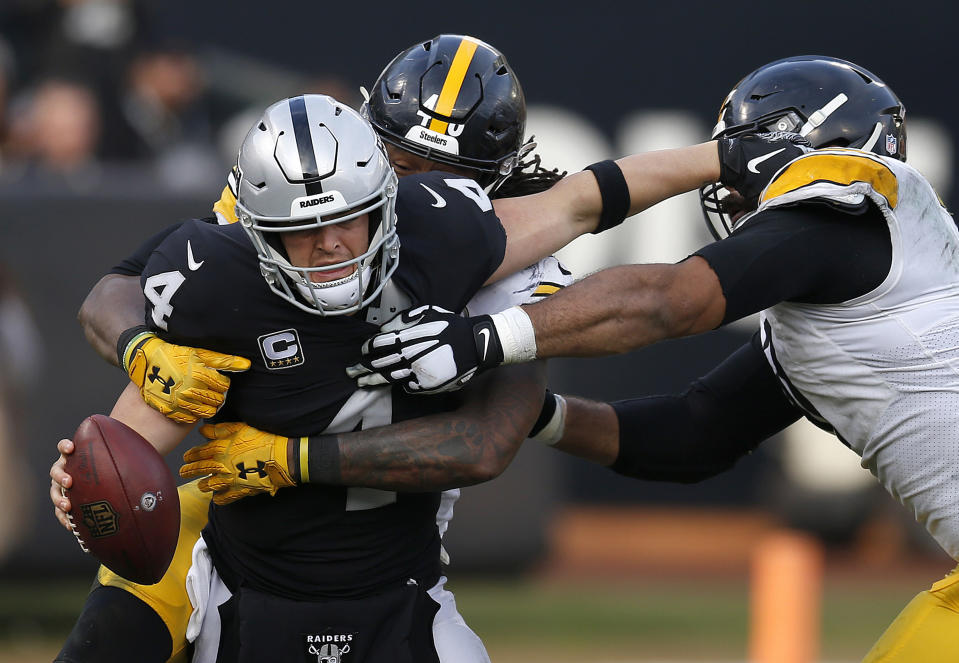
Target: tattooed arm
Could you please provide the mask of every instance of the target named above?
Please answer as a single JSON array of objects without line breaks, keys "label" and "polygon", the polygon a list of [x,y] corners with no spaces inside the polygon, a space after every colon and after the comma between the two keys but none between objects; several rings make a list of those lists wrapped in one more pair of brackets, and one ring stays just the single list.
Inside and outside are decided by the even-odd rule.
[{"label": "tattooed arm", "polygon": [[310,437],[309,482],[343,485],[358,485],[389,490],[412,491],[440,490],[485,482],[501,474],[511,461],[539,414],[546,383],[545,362],[503,367],[485,375],[464,394],[464,401],[457,410],[393,424],[389,426],[342,434]]},{"label": "tattooed arm", "polygon": [[[545,361],[501,367],[470,382],[457,409],[376,428],[347,433],[288,438],[261,431],[239,422],[203,426],[199,431],[211,441],[187,451],[179,474],[185,478],[201,477],[200,489],[214,492],[215,501],[221,505],[251,495],[301,483],[359,486],[398,491],[434,491],[480,483],[498,476],[510,462],[538,416],[543,403],[546,380]],[[241,474],[235,470],[239,463],[262,466],[267,472],[262,478],[259,473]]]}]

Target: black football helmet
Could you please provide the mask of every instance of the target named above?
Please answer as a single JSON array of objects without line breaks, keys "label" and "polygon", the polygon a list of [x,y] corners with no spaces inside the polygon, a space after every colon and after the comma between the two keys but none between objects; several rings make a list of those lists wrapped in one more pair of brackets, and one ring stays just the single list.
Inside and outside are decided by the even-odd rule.
[{"label": "black football helmet", "polygon": [[[856,148],[906,161],[905,108],[893,91],[871,72],[851,62],[827,56],[796,56],[775,61],[756,69],[737,84],[722,103],[712,139],[726,138],[746,133],[773,131],[795,132],[806,138],[814,148],[831,147]],[[704,185],[700,190],[701,205],[710,231],[718,239],[730,232],[732,225],[723,199],[728,192],[718,183]]]},{"label": "black football helmet", "polygon": [[375,82],[362,112],[385,141],[428,159],[477,171],[475,178],[480,184],[487,187],[509,176],[520,160],[524,137],[526,117],[525,98],[518,79],[502,53],[484,42],[469,36],[443,34],[404,50],[386,67]]}]

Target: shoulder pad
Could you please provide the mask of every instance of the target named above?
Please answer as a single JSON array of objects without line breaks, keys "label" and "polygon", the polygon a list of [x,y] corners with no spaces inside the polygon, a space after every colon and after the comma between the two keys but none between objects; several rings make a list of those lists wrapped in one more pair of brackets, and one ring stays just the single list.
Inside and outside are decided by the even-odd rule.
[{"label": "shoulder pad", "polygon": [[[788,164],[778,173],[763,192],[759,204],[784,196],[799,199],[845,193],[844,189],[855,183],[865,183],[877,193],[885,197],[891,207],[896,207],[898,198],[898,181],[896,175],[879,157],[859,150],[839,148],[815,151],[799,157]],[[812,191],[813,185],[819,185]]]}]

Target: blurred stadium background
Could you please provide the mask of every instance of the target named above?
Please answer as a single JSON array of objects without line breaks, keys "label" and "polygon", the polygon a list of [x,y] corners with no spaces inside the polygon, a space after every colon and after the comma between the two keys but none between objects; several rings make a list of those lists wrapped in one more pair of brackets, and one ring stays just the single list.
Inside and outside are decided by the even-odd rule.
[{"label": "blurred stadium background", "polygon": [[[441,32],[470,33],[503,49],[523,83],[529,105],[528,135],[535,134],[545,166],[576,170],[597,159],[706,140],[721,99],[742,76],[767,61],[794,54],[819,53],[850,59],[876,72],[900,95],[909,110],[909,156],[952,208],[957,190],[955,108],[959,107],[953,30],[959,9],[941,2],[811,2],[790,6],[748,1],[730,7],[700,0],[677,3],[460,3],[435,6],[372,1],[360,5],[294,1],[2,0],[0,4],[0,414],[0,662],[50,660],[75,617],[95,567],[49,514],[47,471],[58,441],[90,413],[107,412],[125,377],[93,356],[74,318],[82,299],[98,277],[151,233],[176,220],[208,214],[247,126],[262,107],[279,98],[305,91],[324,91],[354,105],[396,51]],[[833,439],[804,426],[772,440],[726,475],[691,487],[632,481],[544,448],[525,447],[502,478],[465,490],[447,540],[460,609],[488,645],[494,661],[745,661],[755,629],[756,575],[764,543],[784,529],[815,543],[797,591],[773,588],[783,610],[795,592],[811,601],[815,638],[810,661],[857,661],[906,601],[954,565]],[[665,343],[620,358],[551,361],[553,390],[610,400],[679,389],[752,334],[749,322],[697,338]],[[575,241],[560,256],[578,275],[623,262],[677,260],[708,240],[693,193],[653,208],[615,231]]]}]

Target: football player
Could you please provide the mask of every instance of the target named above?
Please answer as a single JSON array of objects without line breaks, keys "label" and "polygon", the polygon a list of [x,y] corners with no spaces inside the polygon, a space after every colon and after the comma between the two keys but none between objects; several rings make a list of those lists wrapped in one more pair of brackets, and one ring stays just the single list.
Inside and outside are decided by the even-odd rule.
[{"label": "football player", "polygon": [[[443,398],[430,402],[391,397],[390,390],[358,391],[342,370],[371,321],[430,292],[459,309],[498,266],[506,244],[502,229],[478,186],[469,179],[440,172],[408,177],[399,185],[373,129],[353,111],[326,97],[305,95],[272,105],[245,139],[238,161],[238,224],[222,225],[188,221],[162,241],[142,274],[150,328],[170,340],[206,345],[225,354],[254,357],[251,369],[234,377],[231,396],[220,417],[247,421],[300,438],[312,431],[359,429],[446,408]],[[435,660],[433,628],[439,606],[439,539],[436,520],[441,495],[308,485],[270,499],[254,498],[212,509],[187,580],[195,607],[189,628],[200,631],[194,660],[284,660],[303,655],[313,643],[348,642],[355,660],[392,660],[407,647],[412,660]],[[239,469],[278,479],[308,476],[309,458],[287,458],[285,441],[281,457]],[[170,430],[143,429],[162,451],[182,437],[183,427],[161,417]],[[124,405],[147,408],[132,384],[113,415],[142,426],[138,415],[124,414]],[[238,623],[260,624],[268,638],[260,639],[228,630]],[[129,356],[139,352],[152,333],[142,329],[128,340]],[[449,626],[438,639],[464,627],[448,597]],[[531,425],[540,399],[532,399],[523,427]],[[220,616],[229,620],[218,652]],[[434,208],[433,193],[447,202]],[[404,224],[398,233],[395,221],[401,214]]]},{"label": "football player", "polygon": [[[148,335],[141,339],[138,339],[136,345],[141,346],[138,348],[134,346],[135,352],[130,353],[128,359],[132,358],[134,360],[126,362],[132,367],[137,363],[137,359],[140,359],[140,364],[142,372],[141,377],[147,372],[142,367],[147,363],[139,353],[142,351],[144,356],[146,353],[146,343],[152,343],[155,349],[161,341],[157,338],[153,338]],[[659,180],[649,181],[649,186],[645,187],[641,185],[639,190],[640,194],[640,200],[648,193],[649,197],[652,198],[661,194],[662,181]],[[705,156],[706,165],[700,165],[700,172],[708,172],[711,168],[714,169],[709,153],[712,149],[704,150],[701,148],[694,148],[694,152],[698,151]],[[176,352],[181,352],[192,361],[194,365],[203,362],[205,358],[198,355],[191,355],[189,348],[185,348],[178,346]],[[516,207],[513,216],[520,219],[525,215],[529,215],[532,219],[532,211],[528,208]],[[685,172],[679,176],[681,182],[683,182],[682,186],[688,187],[689,182],[694,182],[702,179],[702,177],[694,175],[695,179],[689,179],[689,174]],[[152,294],[160,300],[161,308],[170,302],[163,302],[163,294],[165,291],[166,284],[161,284],[164,286],[162,290],[158,289],[154,290]],[[177,392],[177,396],[182,396],[187,400],[191,397],[195,397],[197,393],[191,393],[189,389],[185,389],[183,390],[173,390]],[[187,267],[189,268],[191,264],[198,264],[198,260],[189,253]],[[477,205],[486,203],[481,196],[481,192],[473,190],[478,200]],[[646,159],[642,157],[639,157],[633,160],[638,167],[642,170],[642,163]],[[458,480],[454,482],[448,478],[445,480],[447,481],[446,485],[456,485],[463,482]],[[688,155],[684,157],[679,154],[668,155],[675,161],[676,157],[685,158],[689,158]],[[535,224],[528,224],[525,230],[535,230]],[[431,205],[436,206],[439,204],[439,200],[434,197],[432,200]],[[199,399],[202,406],[211,407],[211,402],[202,403],[202,399]],[[234,357],[227,356],[226,362],[232,362],[236,361]],[[200,390],[201,395],[206,399],[209,395]],[[574,225],[583,220],[581,219],[574,219],[573,221]],[[590,212],[593,214],[598,215],[600,209],[596,207],[596,212]],[[596,215],[589,222],[596,224]],[[212,386],[219,386],[218,384],[211,382]],[[606,218],[609,219],[610,215],[606,213]],[[647,201],[645,205],[649,205],[651,201]],[[602,204],[602,199],[599,199],[599,204]],[[567,206],[563,204],[563,209],[565,210]],[[223,367],[232,367],[233,364],[229,365]],[[527,235],[533,239],[535,239],[532,235]],[[576,179],[583,180],[582,176]],[[515,447],[511,450],[515,453]],[[511,452],[506,460],[508,461],[508,457],[511,457]],[[207,390],[208,394],[213,391]],[[679,164],[672,164],[678,167]],[[595,185],[590,186],[595,189]],[[570,190],[575,192],[575,188]],[[161,363],[155,361],[154,364]],[[488,478],[488,473],[484,476]],[[346,481],[351,481],[347,477]],[[538,246],[537,251],[541,249]],[[215,403],[213,406],[215,412]],[[666,162],[670,162],[668,158]],[[296,295],[292,295],[295,299]],[[141,343],[141,341],[145,341],[145,343]],[[212,378],[216,378],[215,374]],[[169,383],[168,379],[165,383]],[[171,414],[173,414],[171,407]],[[469,195],[464,193],[463,195]],[[595,205],[598,203],[592,203]],[[581,232],[582,230],[577,231]]]},{"label": "football player", "polygon": [[[398,144],[406,142],[413,152],[389,146],[392,161],[401,175],[440,169],[472,176],[500,196],[530,193],[547,188],[562,176],[540,168],[538,158],[520,162],[534,145],[524,142],[525,104],[520,83],[500,52],[477,39],[454,35],[442,35],[414,46],[397,56],[378,79],[367,116],[381,126],[383,135]],[[229,379],[215,370],[243,370],[250,364],[245,358],[163,343],[159,338],[150,338],[153,361],[165,375],[164,384],[153,393],[144,388],[143,396],[150,404],[177,421],[195,421],[200,413],[211,414],[220,404]],[[193,543],[205,524],[209,496],[198,492],[195,482],[180,487],[182,522],[176,560],[160,584],[148,587],[131,583],[102,567],[97,577],[101,586],[123,589],[139,598],[123,614],[146,613],[142,601],[157,615],[146,615],[144,621],[159,624],[159,614],[173,642],[172,659],[183,657],[185,623],[190,611],[183,582]],[[137,320],[144,303],[138,278],[122,274],[139,274],[149,253],[169,229],[97,285],[80,314],[89,337],[100,352],[116,362],[116,354],[106,349],[117,342],[109,340],[115,326]],[[569,283],[570,276],[554,258],[548,258],[479,292],[470,303],[470,310],[499,310],[517,302],[534,301]],[[455,136],[445,150],[429,149],[392,133],[409,121],[411,137],[435,108],[438,95],[469,73],[453,108],[440,109],[459,122],[448,129]],[[501,441],[496,455],[476,453],[461,469],[472,477],[448,481],[449,485],[465,485],[498,474],[516,451],[516,443],[508,442],[510,425],[487,431],[486,444]],[[141,631],[120,631],[116,618],[106,622],[112,633],[103,632],[98,644],[109,642],[115,652],[132,651],[123,645],[166,640],[162,637],[145,640]],[[235,222],[235,173],[214,208],[220,223]],[[472,660],[462,649],[464,643],[481,655],[482,645],[453,611],[463,636],[444,639],[461,647],[446,658]],[[121,612],[110,604],[129,600],[101,587],[88,604],[100,615]],[[458,490],[444,490],[436,522],[441,535],[446,528]],[[476,413],[461,407],[461,424],[477,431],[469,417],[478,418],[498,402],[481,396]],[[81,618],[74,633],[87,645],[83,660],[95,658],[90,625]],[[151,386],[143,359],[129,361],[131,376],[139,385]],[[540,378],[527,381],[536,399],[543,392]],[[165,400],[164,387],[171,384],[178,401]],[[160,643],[150,651],[171,651],[170,643]],[[510,392],[515,396],[523,387],[511,379]],[[181,380],[176,362],[181,362],[187,375]],[[460,61],[459,79],[451,65]],[[529,375],[543,375],[542,366]],[[389,93],[390,103],[384,103],[384,95]],[[510,185],[499,188],[508,177]],[[393,461],[405,468],[408,462]],[[78,650],[68,654],[77,659]]]},{"label": "football player", "polygon": [[[714,136],[735,142],[750,131],[797,131],[819,150],[793,153],[784,165],[773,148],[746,161],[721,150],[724,185],[707,185],[700,191],[707,219],[721,239],[676,265],[634,265],[599,272],[544,302],[487,318],[457,319],[433,308],[407,314],[367,346],[361,383],[399,381],[412,391],[458,384],[445,376],[440,386],[431,375],[472,375],[490,365],[551,356],[605,354],[625,351],[663,339],[703,332],[759,311],[761,327],[752,340],[680,396],[637,399],[608,404],[577,401],[567,412],[567,429],[556,434],[560,448],[591,456],[623,474],[649,479],[696,480],[721,471],[769,436],[803,416],[832,431],[858,454],[883,486],[910,510],[949,555],[959,559],[959,489],[953,469],[959,461],[954,432],[959,428],[959,354],[955,341],[959,320],[959,231],[929,183],[906,163],[905,109],[891,89],[863,67],[831,57],[803,56],[776,61],[754,71],[737,84],[722,105]],[[958,659],[959,575],[955,570],[911,601],[865,657],[865,661],[937,661]],[[476,340],[490,344],[486,357],[478,356]],[[762,173],[772,162],[774,174],[767,186]],[[406,324],[428,320],[430,329]],[[388,356],[370,368],[379,354]]]}]

